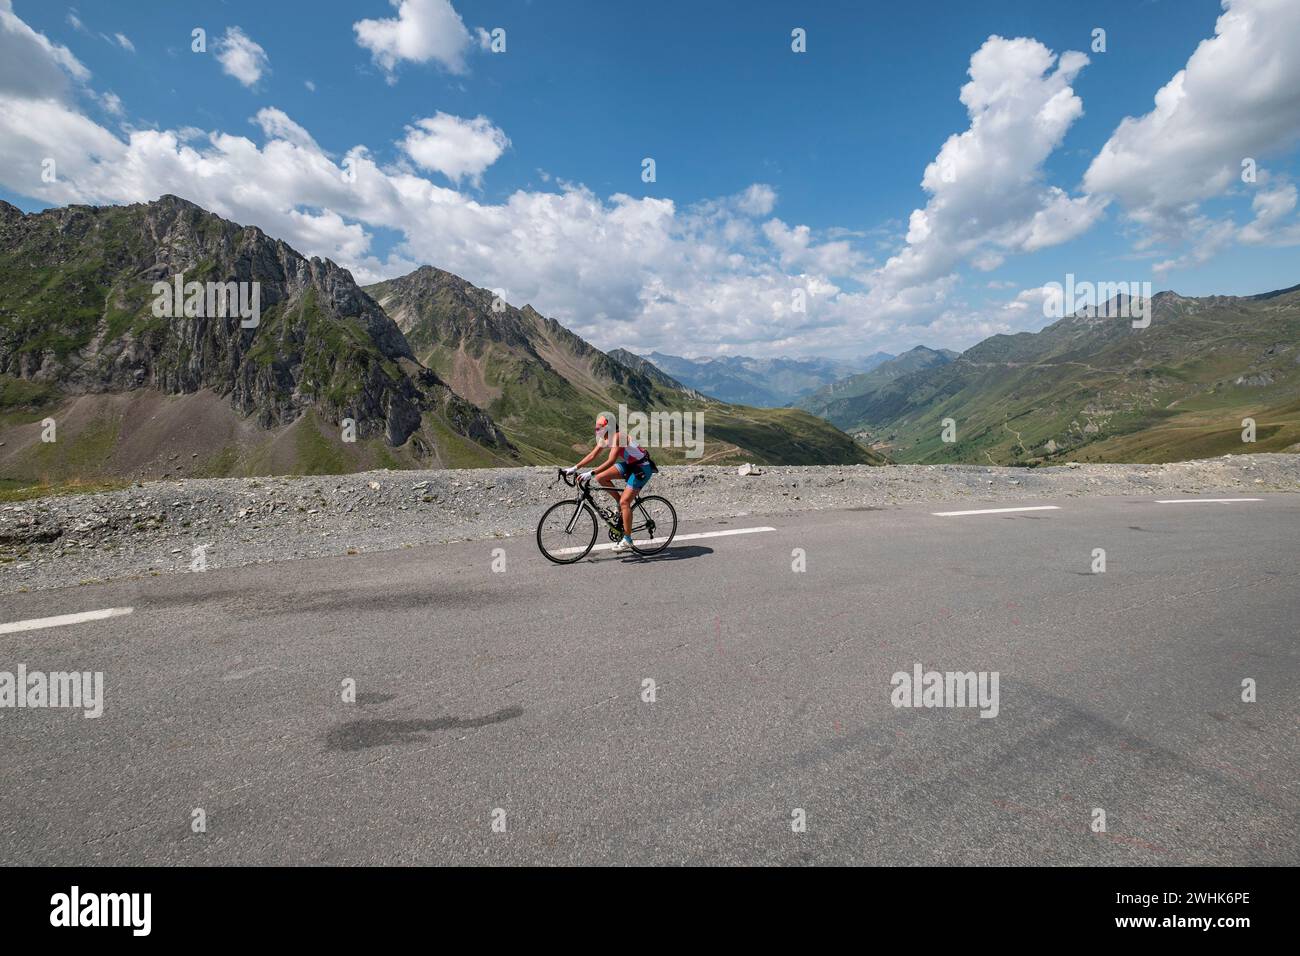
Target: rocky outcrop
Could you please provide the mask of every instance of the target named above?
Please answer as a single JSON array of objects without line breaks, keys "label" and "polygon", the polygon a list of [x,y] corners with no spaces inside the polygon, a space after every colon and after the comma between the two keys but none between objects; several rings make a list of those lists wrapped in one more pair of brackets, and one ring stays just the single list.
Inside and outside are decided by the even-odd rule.
[{"label": "rocky outcrop", "polygon": [[[310,406],[334,423],[353,418],[360,438],[382,435],[388,445],[401,446],[418,430],[425,412],[441,414],[453,429],[481,444],[507,451],[509,443],[484,412],[457,397],[439,377],[419,364],[402,331],[377,302],[356,284],[348,271],[327,260],[306,257],[255,227],[241,227],[173,195],[154,202],[122,207],[73,206],[27,215],[6,204],[0,210],[0,374],[53,385],[65,393],[117,392],[147,387],[174,394],[209,388],[228,396],[234,408],[266,427],[292,422]],[[179,275],[183,282],[241,284],[247,305],[255,287],[259,312],[255,322],[240,315],[186,314],[181,302],[158,314],[155,283],[174,283]]]}]

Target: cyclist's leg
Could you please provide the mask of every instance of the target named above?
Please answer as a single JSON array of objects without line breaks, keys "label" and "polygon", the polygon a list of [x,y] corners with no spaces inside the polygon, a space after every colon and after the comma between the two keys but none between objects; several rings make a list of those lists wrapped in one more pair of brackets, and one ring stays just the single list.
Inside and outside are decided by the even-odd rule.
[{"label": "cyclist's leg", "polygon": [[646,468],[641,468],[634,471],[627,479],[627,485],[620,497],[620,506],[625,534],[630,536],[632,525],[631,507],[634,501],[651,477]]},{"label": "cyclist's leg", "polygon": [[620,497],[619,501],[624,533],[629,537],[631,533],[632,523],[631,507],[638,491],[629,484],[623,491]]},{"label": "cyclist's leg", "polygon": [[[617,462],[608,469],[596,473],[593,477],[597,485],[608,486],[616,478],[622,478],[624,475],[622,462]],[[620,494],[617,489],[607,489],[609,494],[613,497],[616,502],[620,500]]]}]

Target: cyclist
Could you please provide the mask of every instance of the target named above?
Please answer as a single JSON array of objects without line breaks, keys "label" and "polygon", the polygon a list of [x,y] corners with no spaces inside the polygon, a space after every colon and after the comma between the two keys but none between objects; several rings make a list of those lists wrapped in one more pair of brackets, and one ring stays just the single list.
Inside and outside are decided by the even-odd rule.
[{"label": "cyclist", "polygon": [[573,474],[597,458],[602,449],[609,448],[605,462],[596,469],[584,471],[579,476],[579,481],[588,482],[594,477],[599,485],[607,485],[616,477],[626,479],[626,486],[621,493],[614,489],[607,489],[619,504],[624,535],[612,550],[622,553],[631,549],[632,503],[651,478],[656,468],[648,453],[635,442],[619,431],[616,422],[602,414],[597,417],[595,425],[596,446],[575,465],[565,470],[567,474]]}]

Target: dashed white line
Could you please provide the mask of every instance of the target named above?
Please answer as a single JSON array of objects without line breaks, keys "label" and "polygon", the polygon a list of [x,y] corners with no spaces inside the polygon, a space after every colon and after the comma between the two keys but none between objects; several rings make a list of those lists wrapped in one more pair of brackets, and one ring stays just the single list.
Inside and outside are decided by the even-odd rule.
[{"label": "dashed white line", "polygon": [[[758,527],[676,535],[673,539],[674,543],[684,540],[688,540],[746,534],[775,531],[773,527],[764,526]],[[566,548],[554,553],[561,554],[569,554],[582,552],[587,549],[581,547]],[[613,541],[594,545],[592,551],[613,549],[614,545]],[[650,544],[657,543],[663,539],[651,539]]]},{"label": "dashed white line", "polygon": [[6,634],[74,624],[132,614],[134,607],[119,607],[102,609],[91,611],[0,624],[0,634]]},{"label": "dashed white line", "polygon": [[1225,503],[1262,501],[1264,499],[1258,498],[1197,498],[1195,499],[1158,499],[1155,503],[1165,504],[1188,503]]},{"label": "dashed white line", "polygon": [[931,513],[935,516],[962,516],[973,515],[1050,510],[1059,510],[1059,506],[1029,506],[1025,507],[1017,507],[940,512]]}]

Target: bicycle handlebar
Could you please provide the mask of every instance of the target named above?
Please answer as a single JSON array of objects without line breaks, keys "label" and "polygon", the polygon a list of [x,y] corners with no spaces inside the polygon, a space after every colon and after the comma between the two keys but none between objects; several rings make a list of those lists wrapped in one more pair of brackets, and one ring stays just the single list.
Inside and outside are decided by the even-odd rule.
[{"label": "bicycle handlebar", "polygon": [[592,489],[619,492],[625,490],[615,485],[599,485],[591,484],[591,482],[583,483],[579,481],[579,475],[570,476],[565,473],[565,469],[561,468],[557,468],[557,477],[570,487],[576,487],[580,486]]},{"label": "bicycle handlebar", "polygon": [[582,486],[602,490],[611,490],[616,491],[621,490],[615,486],[597,485],[591,484],[590,481],[584,484],[580,482],[580,473],[571,476],[565,473],[565,469],[561,468],[557,468],[557,477],[570,487],[577,487],[581,484]]}]

